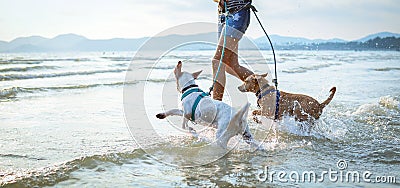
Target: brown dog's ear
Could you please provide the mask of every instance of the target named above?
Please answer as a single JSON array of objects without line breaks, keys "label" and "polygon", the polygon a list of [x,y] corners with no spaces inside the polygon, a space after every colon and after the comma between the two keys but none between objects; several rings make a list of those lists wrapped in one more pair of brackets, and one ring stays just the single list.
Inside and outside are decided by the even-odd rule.
[{"label": "brown dog's ear", "polygon": [[192,73],[193,78],[196,79],[197,79],[202,72],[202,70],[194,73]]},{"label": "brown dog's ear", "polygon": [[253,79],[256,80],[258,80],[264,78],[263,75],[255,74],[254,75]]},{"label": "brown dog's ear", "polygon": [[268,73],[266,73],[259,76],[266,78],[265,77],[269,76],[268,75]]},{"label": "brown dog's ear", "polygon": [[255,74],[253,74],[249,76],[245,79],[248,80],[250,81],[251,80],[257,80],[257,75]]}]

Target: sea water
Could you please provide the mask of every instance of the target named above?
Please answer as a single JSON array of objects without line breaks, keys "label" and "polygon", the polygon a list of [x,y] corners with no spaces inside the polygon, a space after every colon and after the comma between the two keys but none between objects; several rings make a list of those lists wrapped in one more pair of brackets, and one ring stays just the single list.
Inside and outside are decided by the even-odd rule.
[{"label": "sea water", "polygon": [[[172,74],[175,63],[182,59],[185,71],[205,70],[198,81],[201,87],[206,91],[212,82],[211,65],[212,51],[175,51],[162,57],[139,57],[132,62],[135,52],[22,53],[10,54],[0,54],[0,185],[7,187],[83,187],[122,187],[205,186],[210,187],[251,186],[273,186],[290,187],[295,186],[316,187],[325,186],[398,187],[400,179],[400,52],[360,51],[277,51],[279,89],[286,92],[306,94],[321,102],[327,98],[331,87],[336,86],[337,92],[331,103],[325,108],[320,120],[313,126],[295,122],[293,117],[285,116],[281,122],[272,126],[255,123],[249,114],[248,122],[256,137],[264,139],[264,151],[252,151],[237,147],[220,159],[206,165],[188,168],[166,164],[142,150],[131,135],[131,131],[125,121],[123,87],[137,87],[148,84],[147,97],[156,97],[160,87],[171,90],[171,95],[178,95]],[[372,173],[371,179],[377,176],[395,176],[398,183],[384,183],[374,184],[362,181],[357,183],[329,179],[327,175],[322,182],[309,182],[293,181],[286,175],[286,182],[276,176],[278,171],[293,172],[315,171],[319,180],[322,172],[331,170],[340,172],[339,163],[348,165],[341,172],[354,171]],[[263,51],[264,58],[258,58],[253,51],[240,51],[241,63],[258,73],[269,72],[273,69],[272,59],[269,51]],[[175,152],[184,157],[188,154],[171,151],[183,145],[194,145],[198,142],[190,137],[177,137],[170,135],[168,143],[157,143],[151,149],[165,155]],[[152,115],[135,119],[138,124],[148,121],[166,123]],[[227,86],[233,93],[240,82],[229,75]],[[248,100],[251,104],[251,110],[257,109],[255,96],[249,93]],[[270,176],[272,171],[276,172],[273,180],[269,179],[264,180],[261,174],[266,174],[266,168]],[[134,80],[124,81],[128,70],[137,75]],[[156,98],[149,106],[159,110],[161,105]],[[155,75],[150,76],[143,74],[151,69]],[[143,99],[137,99],[137,103],[143,103]],[[231,103],[227,96],[224,102]],[[274,77],[271,72],[268,78]],[[155,114],[160,111],[149,111]],[[294,172],[291,177],[297,178]],[[171,100],[175,104],[179,100]],[[209,134],[216,134],[211,130]]]}]

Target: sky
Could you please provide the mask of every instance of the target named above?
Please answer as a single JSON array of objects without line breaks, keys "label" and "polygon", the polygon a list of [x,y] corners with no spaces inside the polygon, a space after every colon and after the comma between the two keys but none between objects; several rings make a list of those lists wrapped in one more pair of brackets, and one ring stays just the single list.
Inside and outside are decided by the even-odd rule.
[{"label": "sky", "polygon": [[[210,0],[79,0],[0,0],[0,41],[10,41],[18,37],[35,36],[41,36],[51,38],[60,34],[73,33],[92,39],[128,38],[136,38],[152,36],[169,28],[182,24],[194,22],[217,22],[216,3]],[[287,36],[304,37],[312,39],[324,39],[339,38],[347,40],[353,40],[361,38],[369,34],[386,31],[400,34],[400,4],[398,0],[261,0],[253,0],[253,4],[257,7],[259,16],[269,33]],[[262,37],[262,31],[253,15],[251,23],[246,35],[253,38]]]}]

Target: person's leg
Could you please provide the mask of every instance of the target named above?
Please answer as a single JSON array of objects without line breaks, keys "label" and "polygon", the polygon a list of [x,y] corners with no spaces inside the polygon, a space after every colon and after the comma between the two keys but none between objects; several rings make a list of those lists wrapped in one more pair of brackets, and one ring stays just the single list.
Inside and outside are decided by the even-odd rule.
[{"label": "person's leg", "polygon": [[[213,78],[215,78],[217,73],[218,68],[222,54],[224,48],[224,56],[222,61],[223,63],[219,72],[216,84],[214,85],[213,94],[213,98],[217,100],[222,100],[223,96],[226,79],[225,71],[234,76],[244,81],[248,77],[254,73],[248,69],[244,67],[239,65],[238,56],[238,44],[249,24],[250,10],[244,10],[237,13],[237,16],[233,16],[231,19],[227,19],[226,20],[224,16],[220,16],[219,21],[218,29],[219,35],[219,39],[218,46],[216,52],[212,61],[213,66]],[[241,28],[234,28],[233,25],[241,25]],[[240,19],[234,19],[234,17],[242,18]],[[229,27],[225,28],[226,24]]]},{"label": "person's leg", "polygon": [[216,80],[212,93],[212,95],[213,99],[217,100],[222,101],[223,96],[224,92],[224,89],[226,81],[225,66],[223,63],[220,68],[220,73],[219,71],[218,76],[216,75],[218,70],[218,67],[220,62],[218,59],[214,59],[212,62],[213,74],[213,79],[217,79]]},{"label": "person's leg", "polygon": [[[226,37],[226,42],[224,54],[220,71],[218,75],[216,84],[214,85],[213,96],[214,100],[222,100],[224,92],[225,82],[226,84],[226,78],[225,71],[234,76],[244,81],[247,77],[253,74],[253,72],[243,66],[239,65],[237,52],[238,50],[238,44],[239,40],[231,37]],[[216,76],[221,57],[224,44],[224,39],[221,34],[220,42],[215,55],[212,62],[213,66],[213,79]]]},{"label": "person's leg", "polygon": [[218,78],[216,78],[218,69],[220,62],[223,47],[224,43],[224,37],[223,33],[225,32],[225,22],[226,18],[224,14],[220,14],[222,15],[219,15],[218,26],[218,37],[219,35],[218,45],[214,56],[212,60],[213,80],[216,79],[216,81],[214,85],[213,86],[212,95],[213,99],[222,101],[226,79],[225,72],[225,65],[221,63],[220,71],[218,74]]},{"label": "person's leg", "polygon": [[227,66],[226,67],[226,71],[230,74],[238,78],[243,81],[249,76],[255,73],[252,72],[252,71],[247,68],[242,66],[239,64],[238,53],[238,48],[234,48],[237,50],[233,53],[231,53],[231,57],[226,57],[230,59],[225,61]]},{"label": "person's leg", "polygon": [[239,42],[243,35],[246,31],[250,23],[250,9],[246,8],[236,13],[226,20],[227,30],[228,36],[232,36],[227,38],[227,43],[228,49],[232,51],[229,56],[225,56],[229,59],[224,60],[224,63],[227,65],[226,68],[229,73],[243,81],[249,76],[253,74],[253,72],[239,64],[238,55],[238,46]]},{"label": "person's leg", "polygon": [[[225,64],[230,64],[232,63],[229,61],[235,60],[236,56],[237,58],[237,51],[237,46],[233,47],[234,49],[233,49],[230,50],[236,52],[234,53],[228,53],[230,54],[229,58],[227,55],[226,58],[227,59],[229,60],[225,62],[227,63]],[[225,66],[225,68],[226,72],[240,79],[240,78],[233,69],[229,66]],[[234,48],[235,49],[236,49],[235,51]]]},{"label": "person's leg", "polygon": [[[240,40],[230,37],[224,37],[223,34],[220,37],[218,46],[216,52],[212,61],[213,73],[213,78],[216,78],[216,82],[213,89],[213,94],[212,92],[213,99],[222,101],[226,80],[226,76],[225,72],[227,67],[227,63],[228,65],[233,64],[227,61],[230,61],[232,56],[234,56],[234,52],[237,51],[238,41]],[[224,54],[219,74],[217,75],[218,68],[222,54],[222,53],[224,49]],[[233,70],[235,69],[229,68],[228,73],[233,75],[237,75]],[[226,40],[225,45],[224,44],[224,40]],[[241,77],[235,76],[239,78]]]},{"label": "person's leg", "polygon": [[[229,61],[235,48],[237,48],[238,42],[238,40],[230,37],[224,37],[221,33],[216,53],[212,61],[213,67],[213,78],[216,78],[216,83],[215,83],[212,96],[213,96],[213,99],[222,101],[226,80],[226,76],[225,72],[227,67],[226,64],[230,64],[230,63],[226,61]],[[216,77],[216,76],[222,55],[222,52],[224,52],[224,56],[223,57],[220,71],[217,78]],[[231,67],[229,71],[228,69],[228,73],[232,74],[236,74],[232,71]],[[225,44],[224,43],[224,39],[225,41],[226,39]]]},{"label": "person's leg", "polygon": [[[212,61],[213,77],[213,82],[215,78],[216,80],[212,93],[212,95],[213,99],[222,101],[223,96],[224,92],[224,89],[226,81],[226,77],[225,70],[226,66],[222,62],[218,75],[217,75],[219,64],[220,66],[220,61],[222,54],[223,44],[223,36],[221,35],[222,37],[220,37],[220,41],[222,40],[222,44],[219,42],[220,43],[217,48],[216,52]],[[224,51],[224,55],[225,57],[225,53]]]}]

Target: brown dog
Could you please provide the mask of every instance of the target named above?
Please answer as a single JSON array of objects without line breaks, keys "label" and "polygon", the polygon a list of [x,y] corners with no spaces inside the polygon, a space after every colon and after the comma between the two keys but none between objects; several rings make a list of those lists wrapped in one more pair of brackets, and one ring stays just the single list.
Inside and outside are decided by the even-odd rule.
[{"label": "brown dog", "polygon": [[268,80],[265,78],[268,74],[258,75],[254,74],[246,78],[243,85],[242,85],[237,88],[242,92],[252,92],[257,94],[255,95],[259,98],[257,102],[261,109],[253,111],[253,115],[261,115],[273,119],[277,118],[281,119],[284,114],[294,116],[297,121],[308,121],[312,122],[314,120],[319,119],[320,115],[322,114],[323,108],[329,104],[333,98],[336,91],[336,87],[333,87],[330,91],[331,93],[327,100],[320,104],[319,102],[312,97],[300,94],[293,94],[280,91],[279,106],[279,110],[277,114],[275,114],[275,110],[277,106],[276,101],[277,97],[277,93],[274,86],[269,85]]}]

